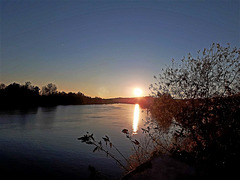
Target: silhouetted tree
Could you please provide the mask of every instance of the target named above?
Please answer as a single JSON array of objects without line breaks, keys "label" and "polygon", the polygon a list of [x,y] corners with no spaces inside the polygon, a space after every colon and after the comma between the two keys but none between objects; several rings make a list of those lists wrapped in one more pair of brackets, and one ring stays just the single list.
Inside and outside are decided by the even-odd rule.
[{"label": "silhouetted tree", "polygon": [[26,89],[27,90],[29,91],[27,92],[33,96],[38,96],[39,94],[40,88],[37,86],[33,86],[31,82],[28,81],[27,83],[26,81],[24,86],[21,86]]},{"label": "silhouetted tree", "polygon": [[79,92],[76,94],[79,96],[85,96],[83,93]]},{"label": "silhouetted tree", "polygon": [[47,85],[42,87],[42,94],[45,95],[51,95],[57,93],[57,88],[55,84],[51,83],[50,83]]},{"label": "silhouetted tree", "polygon": [[5,88],[6,95],[19,96],[21,95],[21,85],[14,82],[15,83],[13,83],[9,85]]},{"label": "silhouetted tree", "polygon": [[5,89],[6,85],[3,83],[1,83],[0,86],[0,90],[1,90]]},{"label": "silhouetted tree", "polygon": [[13,83],[8,85],[9,86],[1,85],[0,93],[1,101],[0,107],[14,107],[34,106],[38,105],[39,97],[39,88],[36,86],[32,86],[30,82],[26,82],[25,85],[21,85],[17,83]]}]

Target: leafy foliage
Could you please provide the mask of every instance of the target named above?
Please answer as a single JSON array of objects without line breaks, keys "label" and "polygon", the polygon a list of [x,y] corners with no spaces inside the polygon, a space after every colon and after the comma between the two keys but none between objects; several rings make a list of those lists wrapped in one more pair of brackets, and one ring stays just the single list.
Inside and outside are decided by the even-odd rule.
[{"label": "leafy foliage", "polygon": [[101,140],[98,142],[94,139],[93,134],[89,134],[87,131],[87,134],[83,135],[82,137],[78,138],[79,141],[80,139],[82,143],[84,143],[95,146],[93,150],[93,152],[99,151],[98,152],[102,151],[102,152],[106,153],[107,157],[109,156],[110,157],[116,161],[121,167],[127,171],[129,171],[129,169],[120,161],[122,160],[117,159],[112,152],[111,152],[107,149],[108,145],[110,149],[113,149],[119,153],[128,164],[130,169],[132,168],[130,163],[127,159],[118,149],[110,140],[110,139],[106,134],[105,137],[102,137],[103,143],[104,141],[106,145],[104,149],[103,144]]},{"label": "leafy foliage", "polygon": [[[240,123],[239,119],[240,115],[240,88],[239,84],[240,80],[240,49],[235,48],[231,49],[229,44],[227,47],[222,47],[218,44],[212,44],[209,50],[198,51],[196,59],[190,54],[185,58],[182,59],[182,63],[178,66],[173,59],[172,65],[163,70],[159,76],[154,78],[158,81],[155,85],[151,85],[150,88],[155,99],[150,109],[152,120],[158,124],[157,129],[162,132],[171,133],[172,138],[171,143],[165,144],[165,148],[170,150],[171,154],[179,158],[202,168],[209,172],[222,169],[228,170],[233,168],[234,161],[239,160],[240,145],[239,141],[240,135]],[[147,132],[152,136],[153,133],[148,128]]]},{"label": "leafy foliage", "polygon": [[42,87],[42,91],[39,90],[41,89],[37,86],[32,85],[31,82],[27,82],[23,85],[17,83],[13,83],[8,85],[6,85],[2,83],[0,85],[0,97],[1,101],[0,106],[2,108],[20,108],[25,107],[44,106],[65,105],[69,104],[73,105],[78,104],[85,104],[102,103],[102,99],[98,98],[93,98],[86,96],[82,93],[80,92],[76,93],[68,92],[70,93],[61,92],[57,91],[57,88],[55,84],[51,83],[47,85]]},{"label": "leafy foliage", "polygon": [[179,65],[172,59],[172,65],[167,67],[166,69],[162,69],[162,73],[158,77],[154,76],[157,82],[153,85],[149,86],[155,98],[164,94],[170,94],[173,98],[184,99],[209,98],[218,96],[226,96],[239,93],[240,91],[240,49],[232,48],[228,45],[227,47],[223,47],[218,44],[213,43],[209,49],[204,49],[202,52],[198,51],[196,59],[189,53],[187,57],[184,57]]}]

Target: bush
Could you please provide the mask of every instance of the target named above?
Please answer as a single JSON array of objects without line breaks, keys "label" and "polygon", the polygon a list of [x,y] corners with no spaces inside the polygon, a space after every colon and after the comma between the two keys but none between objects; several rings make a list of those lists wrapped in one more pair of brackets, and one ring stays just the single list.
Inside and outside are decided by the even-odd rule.
[{"label": "bush", "polygon": [[[218,44],[212,44],[209,50],[199,51],[195,59],[190,53],[186,58],[182,58],[182,62],[179,66],[173,59],[172,65],[163,70],[159,76],[155,78],[157,82],[150,86],[154,99],[154,101],[150,109],[152,117],[161,128],[158,130],[169,132],[170,128],[172,131],[172,140],[165,149],[170,149],[172,155],[193,164],[197,167],[203,168],[209,172],[222,169],[226,170],[233,170],[235,160],[239,160],[240,144],[239,140],[240,136],[240,124],[239,120],[240,114],[240,110],[239,106],[240,102],[240,49],[235,48],[231,49],[229,45],[226,47],[222,47]],[[175,130],[172,129],[175,124]]]}]

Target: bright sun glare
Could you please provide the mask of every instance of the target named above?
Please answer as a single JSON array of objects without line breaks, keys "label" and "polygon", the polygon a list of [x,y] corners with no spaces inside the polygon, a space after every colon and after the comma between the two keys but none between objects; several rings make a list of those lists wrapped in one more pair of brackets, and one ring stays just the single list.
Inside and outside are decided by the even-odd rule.
[{"label": "bright sun glare", "polygon": [[135,96],[140,97],[142,94],[142,90],[139,88],[135,88],[134,91]]}]

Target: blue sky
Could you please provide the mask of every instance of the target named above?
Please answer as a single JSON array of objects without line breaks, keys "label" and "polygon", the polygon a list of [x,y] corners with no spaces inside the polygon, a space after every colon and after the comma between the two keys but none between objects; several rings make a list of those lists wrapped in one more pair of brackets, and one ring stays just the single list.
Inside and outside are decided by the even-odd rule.
[{"label": "blue sky", "polygon": [[149,85],[154,82],[153,76],[159,74],[162,68],[170,64],[172,58],[179,60],[189,52],[194,53],[208,47],[214,42],[223,45],[227,43],[239,47],[240,43],[240,1],[235,1],[207,0],[185,1],[166,1],[162,0],[156,1],[78,1],[74,0],[64,1],[41,0],[15,1],[0,1],[1,9],[0,13],[1,17],[1,44],[0,82],[7,84],[14,82],[22,83],[29,81],[40,87],[50,82],[55,83],[59,90],[76,92],[80,91],[85,94],[90,96],[113,97],[126,97],[133,96],[133,89],[137,87],[142,88],[145,96],[150,93],[148,89]]}]

